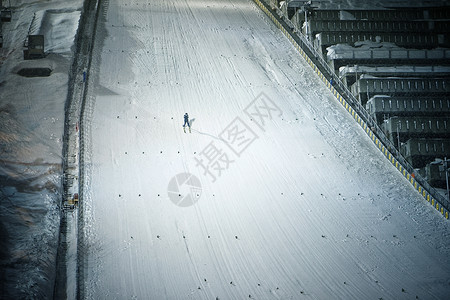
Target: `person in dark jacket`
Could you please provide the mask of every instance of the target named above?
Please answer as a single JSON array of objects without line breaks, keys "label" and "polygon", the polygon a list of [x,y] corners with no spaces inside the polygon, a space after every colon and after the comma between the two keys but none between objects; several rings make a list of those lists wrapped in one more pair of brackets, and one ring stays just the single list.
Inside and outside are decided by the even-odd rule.
[{"label": "person in dark jacket", "polygon": [[186,125],[186,123],[189,128],[190,128],[189,118],[188,113],[185,113],[184,118],[184,123],[183,127],[187,126]]}]

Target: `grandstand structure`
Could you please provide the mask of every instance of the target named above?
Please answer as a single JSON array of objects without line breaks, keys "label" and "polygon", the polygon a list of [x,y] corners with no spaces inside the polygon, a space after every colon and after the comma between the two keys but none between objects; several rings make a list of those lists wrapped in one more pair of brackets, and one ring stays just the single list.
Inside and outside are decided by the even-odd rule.
[{"label": "grandstand structure", "polygon": [[445,188],[445,172],[443,160],[450,157],[450,6],[389,8],[383,9],[331,9],[320,1],[310,1],[294,0],[289,1],[270,0],[272,7],[278,6],[293,27],[294,31],[302,33],[359,102],[376,121],[385,134],[414,168],[418,172],[434,187]]}]

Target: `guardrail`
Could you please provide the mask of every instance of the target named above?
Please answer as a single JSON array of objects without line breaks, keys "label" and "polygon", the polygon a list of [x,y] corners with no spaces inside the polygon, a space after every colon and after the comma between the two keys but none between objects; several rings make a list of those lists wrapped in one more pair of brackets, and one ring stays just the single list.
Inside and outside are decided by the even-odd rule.
[{"label": "guardrail", "polygon": [[375,120],[365,109],[353,95],[350,91],[329,66],[322,56],[313,46],[307,38],[301,34],[297,34],[294,24],[276,7],[271,8],[268,4],[259,0],[253,0],[260,7],[291,42],[301,55],[313,69],[319,77],[327,86],[336,98],[347,110],[385,156],[401,173],[422,196],[447,219],[449,218],[450,202],[435,189],[428,184],[419,174],[415,174],[415,170],[400,153],[377,124]]}]

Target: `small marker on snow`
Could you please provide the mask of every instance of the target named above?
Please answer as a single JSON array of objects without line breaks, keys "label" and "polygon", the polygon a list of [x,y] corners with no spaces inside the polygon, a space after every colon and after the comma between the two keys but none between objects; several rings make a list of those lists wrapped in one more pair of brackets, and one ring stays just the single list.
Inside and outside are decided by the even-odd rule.
[{"label": "small marker on snow", "polygon": [[160,235],[157,235],[157,238],[160,239]]},{"label": "small marker on snow", "polygon": [[238,239],[238,236],[235,236],[235,239]]}]

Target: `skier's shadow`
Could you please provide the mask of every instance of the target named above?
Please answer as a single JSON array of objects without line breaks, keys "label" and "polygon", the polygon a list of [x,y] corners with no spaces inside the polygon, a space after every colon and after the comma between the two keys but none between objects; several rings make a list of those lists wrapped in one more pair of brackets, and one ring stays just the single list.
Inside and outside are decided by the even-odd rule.
[{"label": "skier's shadow", "polygon": [[[199,134],[206,135],[218,140],[222,140],[218,137],[204,132],[201,132],[195,129],[192,129],[194,131],[198,132]],[[196,119],[194,118],[189,121],[190,123],[191,128],[192,128],[192,126]]]}]

